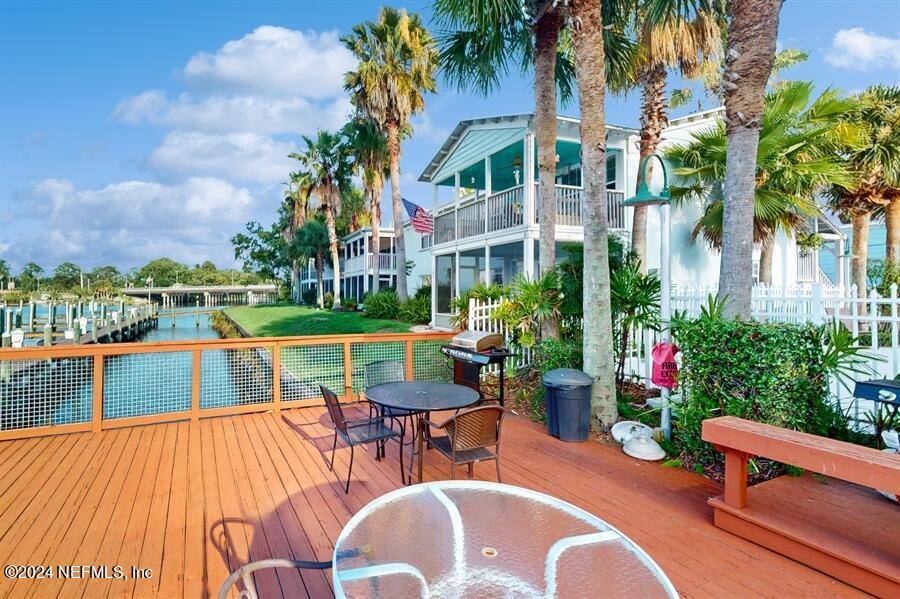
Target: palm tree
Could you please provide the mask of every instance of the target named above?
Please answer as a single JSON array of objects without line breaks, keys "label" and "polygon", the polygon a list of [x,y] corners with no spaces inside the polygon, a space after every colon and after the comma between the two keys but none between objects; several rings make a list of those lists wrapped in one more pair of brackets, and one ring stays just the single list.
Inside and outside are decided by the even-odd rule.
[{"label": "palm tree", "polygon": [[753,225],[756,169],[755,164],[765,88],[773,67],[780,10],[784,0],[732,0],[727,44],[725,69],[722,81],[724,90],[726,135],[730,158],[727,162],[723,190],[723,237],[718,296],[728,299],[724,309],[726,315],[741,318],[751,318]]},{"label": "palm tree", "polygon": [[581,118],[581,139],[584,209],[584,296],[583,303],[584,325],[584,371],[594,379],[591,400],[592,409],[604,427],[611,426],[618,417],[615,383],[610,278],[608,259],[608,232],[606,186],[606,135],[605,112],[606,74],[604,54],[603,19],[601,13],[601,3],[594,0],[572,0],[569,4],[573,23],[572,34]]},{"label": "palm tree", "polygon": [[331,247],[329,232],[322,215],[320,214],[307,221],[296,231],[288,247],[288,256],[295,261],[304,261],[313,260],[317,281],[317,304],[320,309],[324,309],[324,271],[326,264],[331,261],[329,254]]},{"label": "palm tree", "polygon": [[[377,256],[380,250],[381,197],[384,185],[384,176],[389,173],[390,157],[388,153],[387,137],[377,124],[368,119],[357,118],[344,125],[343,132],[348,140],[349,150],[353,158],[354,165],[363,184],[365,196],[368,200],[370,213],[369,219],[372,227],[372,251]],[[379,259],[373,260],[373,282],[372,291],[377,293],[380,285],[380,274]]]},{"label": "palm tree", "polygon": [[[526,10],[517,2],[495,2],[488,0],[434,0],[434,17],[444,32],[439,38],[441,66],[445,76],[462,90],[476,89],[486,95],[498,88],[511,66],[525,73],[534,68],[535,112],[535,129],[538,152],[539,189],[540,269],[543,274],[556,267],[555,245],[556,201],[555,191],[557,120],[557,90],[564,104],[573,98],[575,76],[570,35],[562,8],[549,0],[529,0],[524,3]],[[632,70],[630,66],[636,49],[623,33],[622,26],[603,30],[610,51],[606,54],[609,86],[617,91],[631,86]],[[557,322],[555,318],[545,318],[542,323],[542,338],[557,337]]]},{"label": "palm tree", "polygon": [[[357,69],[345,74],[345,88],[351,95],[351,101],[362,115],[374,121],[387,134],[391,186],[396,259],[398,264],[406,264],[406,257],[403,230],[404,211],[401,198],[399,161],[401,152],[400,142],[403,130],[409,126],[409,117],[424,109],[424,93],[436,91],[435,72],[439,58],[434,41],[418,15],[382,6],[377,22],[368,22],[354,26],[351,35],[342,38],[343,43],[360,61]],[[407,300],[407,277],[397,276],[397,293],[401,300]]]},{"label": "palm tree", "polygon": [[[812,82],[787,82],[766,94],[757,147],[753,222],[752,233],[754,242],[761,245],[760,282],[772,284],[773,241],[779,229],[791,235],[809,218],[818,214],[815,195],[835,185],[849,185],[853,179],[843,160],[834,154],[834,149],[856,136],[842,125],[841,118],[854,108],[853,101],[840,98],[836,90],[827,90],[811,103]],[[690,198],[705,202],[704,211],[694,229],[693,238],[702,237],[713,248],[722,249],[724,234],[724,204],[721,196],[728,159],[726,126],[720,121],[712,128],[694,133],[691,143],[670,147],[665,155],[677,164],[674,173],[684,179],[686,186],[672,186],[673,197],[679,200]]]},{"label": "palm tree", "polygon": [[[291,173],[290,178],[284,193],[284,206],[290,216],[284,219],[286,225],[283,231],[283,235],[288,242],[293,238],[297,229],[303,225],[310,216],[309,205],[309,184],[301,173]],[[296,292],[294,300],[299,302],[299,266],[297,260],[291,260],[291,289]]]},{"label": "palm tree", "polygon": [[333,294],[334,298],[333,309],[340,308],[340,279],[339,242],[336,232],[335,220],[341,209],[342,190],[348,188],[351,170],[348,151],[340,135],[326,131],[319,130],[315,139],[301,136],[306,147],[303,151],[288,155],[300,162],[301,168],[298,179],[307,185],[310,207],[314,210],[320,210],[324,213],[328,234],[335,285]]},{"label": "palm tree", "polygon": [[[660,142],[662,131],[668,122],[666,97],[667,71],[676,67],[682,76],[691,79],[701,77],[706,62],[719,60],[725,9],[722,2],[715,0],[687,0],[681,3],[668,0],[638,0],[633,3],[633,26],[643,52],[639,54],[636,62],[637,80],[641,88],[640,142],[639,147],[640,161],[656,152]],[[646,271],[647,255],[647,206],[634,207],[632,227],[632,249],[639,259],[642,268]],[[652,166],[648,165],[648,177]]]},{"label": "palm tree", "polygon": [[863,298],[866,294],[869,224],[873,211],[884,209],[887,238],[886,259],[896,263],[900,258],[900,86],[875,85],[854,96],[857,107],[846,116],[845,122],[857,130],[860,137],[857,143],[842,148],[841,156],[846,159],[855,177],[852,185],[834,187],[831,192],[833,205],[849,219],[853,226],[851,257],[851,280]]}]

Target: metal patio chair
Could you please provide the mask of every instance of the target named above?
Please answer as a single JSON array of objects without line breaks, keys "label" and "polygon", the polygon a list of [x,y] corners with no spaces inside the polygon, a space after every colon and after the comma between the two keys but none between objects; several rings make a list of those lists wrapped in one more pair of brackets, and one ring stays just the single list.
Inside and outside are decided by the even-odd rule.
[{"label": "metal patio chair", "polygon": [[433,447],[451,461],[451,479],[455,479],[457,465],[467,465],[469,479],[473,476],[473,463],[494,460],[496,465],[498,483],[501,482],[500,467],[500,436],[502,422],[505,410],[498,406],[482,406],[460,411],[439,424],[426,421],[427,425],[439,430],[446,431],[446,436],[431,436],[430,440]]},{"label": "metal patio chair", "polygon": [[[365,387],[370,387],[386,383],[406,381],[405,363],[395,360],[381,360],[365,365]],[[402,420],[404,425],[404,430],[413,431],[413,413],[407,410],[378,406],[381,416],[392,416]],[[399,442],[403,445],[402,437]],[[370,409],[370,417],[373,415]]]},{"label": "metal patio chair", "polygon": [[[336,394],[324,386],[319,385],[335,430],[331,459],[328,464],[330,470],[334,471],[334,459],[337,443],[339,437],[350,446],[351,454],[345,490],[348,494],[351,479],[355,445],[376,443],[376,459],[380,460],[384,453],[384,444],[388,439],[399,437],[401,441],[399,454],[400,460],[401,482],[406,485],[403,464],[402,440],[405,429],[402,422],[394,416],[379,416],[372,418],[357,420],[346,420]],[[387,420],[395,422],[399,428],[399,432],[386,424]]]},{"label": "metal patio chair", "polygon": [[332,568],[332,561],[323,562],[287,559],[266,559],[246,564],[230,574],[221,587],[217,595],[218,599],[227,599],[232,588],[239,579],[243,581],[244,589],[239,591],[237,595],[238,599],[260,599],[253,578],[253,572],[268,568],[290,568],[323,570]]}]

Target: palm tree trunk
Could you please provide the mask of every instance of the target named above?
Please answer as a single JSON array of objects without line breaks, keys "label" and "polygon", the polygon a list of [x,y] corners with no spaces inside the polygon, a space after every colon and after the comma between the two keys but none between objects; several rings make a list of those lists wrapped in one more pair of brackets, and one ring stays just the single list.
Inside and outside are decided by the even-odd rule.
[{"label": "palm tree trunk", "polygon": [[332,261],[334,288],[332,309],[337,309],[341,306],[340,295],[340,285],[341,279],[339,257],[339,242],[336,234],[334,209],[333,205],[330,201],[325,207],[326,224],[328,232],[330,250]]},{"label": "palm tree trunk", "polygon": [[[556,102],[556,80],[555,75],[558,40],[562,21],[557,12],[549,9],[535,25],[536,51],[534,60],[535,68],[535,124],[538,152],[540,209],[539,224],[540,254],[540,271],[543,276],[555,268],[556,260],[555,253],[556,193],[555,189],[557,121]],[[541,338],[546,339],[558,338],[558,321],[554,318],[547,318],[541,324]]]},{"label": "palm tree trunk", "polygon": [[[665,90],[666,82],[666,68],[660,64],[648,68],[641,74],[642,96],[641,124],[639,153],[641,162],[655,152],[660,142],[662,131],[667,122]],[[640,260],[641,272],[647,273],[647,216],[648,206],[634,207],[632,227],[632,250]],[[653,162],[647,164],[646,175],[648,182],[651,178]]]},{"label": "palm tree trunk", "polygon": [[300,287],[299,265],[297,260],[292,260],[291,265],[291,286],[292,300],[296,303],[300,303],[301,296]]},{"label": "palm tree trunk", "polygon": [[317,304],[320,309],[324,309],[324,259],[317,258],[315,261],[315,266],[317,278]]},{"label": "palm tree trunk", "polygon": [[724,192],[723,239],[719,281],[719,298],[728,297],[725,312],[728,316],[744,319],[751,318],[753,229],[756,161],[765,87],[773,66],[780,9],[784,0],[732,0],[732,15],[728,35],[727,61],[722,83],[725,90],[727,153]]},{"label": "palm tree trunk", "polygon": [[371,239],[372,246],[371,251],[374,257],[373,262],[373,281],[371,289],[373,293],[378,293],[380,285],[380,219],[381,215],[380,202],[380,195],[381,185],[377,186],[373,184],[367,191],[369,197],[371,218],[371,224],[372,232]]},{"label": "palm tree trunk", "polygon": [[775,243],[774,239],[768,239],[762,243],[760,257],[759,278],[760,282],[768,286],[772,286],[772,274],[774,255],[774,249]]},{"label": "palm tree trunk", "polygon": [[572,0],[571,10],[574,23],[573,32],[576,77],[578,82],[581,129],[584,206],[584,290],[583,301],[584,323],[584,371],[594,379],[591,397],[592,410],[604,427],[612,426],[618,416],[617,412],[610,296],[610,283],[608,257],[608,230],[606,188],[606,144],[605,105],[606,79],[600,3],[595,0]]},{"label": "palm tree trunk", "polygon": [[886,260],[896,264],[900,259],[900,200],[893,200],[885,206],[886,250]]},{"label": "palm tree trunk", "polygon": [[403,229],[403,216],[404,212],[401,200],[399,158],[401,150],[399,124],[394,121],[388,121],[387,126],[388,145],[390,161],[390,172],[394,235],[394,243],[397,275],[396,280],[396,291],[400,301],[405,301],[408,297],[406,274],[405,276],[406,256]]},{"label": "palm tree trunk", "polygon": [[[851,216],[852,230],[851,265],[851,285],[856,285],[858,297],[864,299],[867,295],[867,269],[869,234],[870,213],[861,211],[854,211]],[[865,304],[859,304],[860,314],[865,313]]]}]

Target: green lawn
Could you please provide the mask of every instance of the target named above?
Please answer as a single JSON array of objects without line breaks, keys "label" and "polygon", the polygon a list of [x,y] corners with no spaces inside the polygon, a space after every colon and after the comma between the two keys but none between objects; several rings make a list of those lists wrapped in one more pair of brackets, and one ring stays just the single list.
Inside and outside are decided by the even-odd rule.
[{"label": "green lawn", "polygon": [[263,305],[230,307],[225,309],[225,313],[253,335],[263,337],[338,334],[350,334],[388,332],[409,332],[412,324],[389,320],[365,319],[360,312],[333,312],[329,310],[318,310],[304,306],[283,303]]}]

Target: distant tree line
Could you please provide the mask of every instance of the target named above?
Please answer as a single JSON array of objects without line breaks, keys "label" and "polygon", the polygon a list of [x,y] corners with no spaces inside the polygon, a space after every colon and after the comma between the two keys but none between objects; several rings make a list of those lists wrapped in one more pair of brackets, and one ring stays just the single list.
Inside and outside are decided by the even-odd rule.
[{"label": "distant tree line", "polygon": [[88,269],[71,262],[62,262],[50,271],[34,262],[27,262],[18,274],[14,273],[5,259],[0,259],[0,286],[6,290],[10,280],[14,281],[16,290],[30,293],[39,291],[58,292],[112,293],[127,286],[144,286],[151,277],[155,286],[169,286],[177,284],[192,285],[205,285],[252,284],[264,282],[267,278],[257,273],[237,270],[221,270],[211,260],[190,266],[165,257],[152,260],[145,265],[122,272],[117,266],[105,265]]}]

